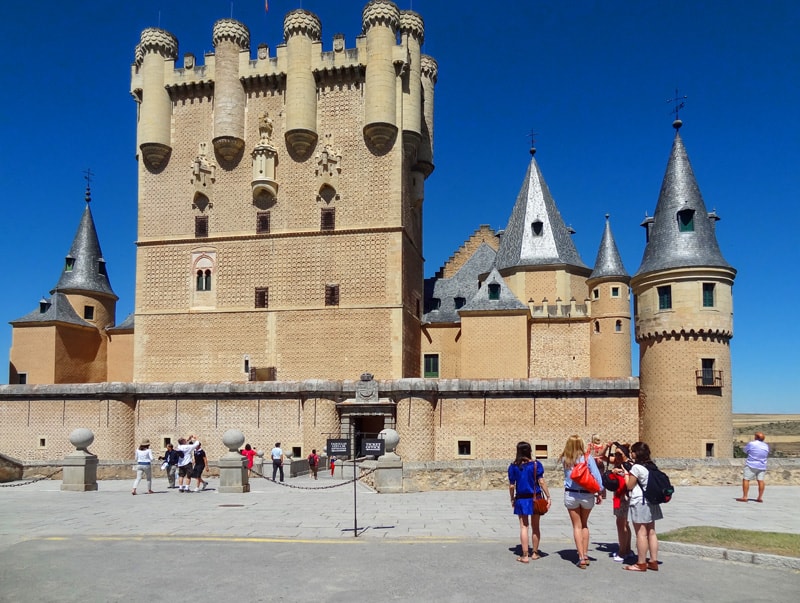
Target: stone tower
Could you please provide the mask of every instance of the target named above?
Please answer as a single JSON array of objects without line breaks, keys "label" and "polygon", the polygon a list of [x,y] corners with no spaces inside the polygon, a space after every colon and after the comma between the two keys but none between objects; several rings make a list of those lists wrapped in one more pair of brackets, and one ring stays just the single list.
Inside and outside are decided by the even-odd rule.
[{"label": "stone tower", "polygon": [[591,345],[590,376],[594,378],[627,377],[631,376],[631,352],[629,276],[624,267],[611,230],[607,214],[605,227],[593,271],[587,281],[592,318],[591,333]]},{"label": "stone tower", "polygon": [[715,234],[716,213],[707,211],[679,132],[681,121],[675,120],[676,133],[654,215],[644,221],[647,241],[641,266],[630,281],[634,296],[635,337],[640,349],[640,435],[658,457],[732,457],[732,396],[730,342],[732,335],[732,286],[737,271],[723,259]]},{"label": "stone tower", "polygon": [[65,258],[60,278],[50,293],[51,297],[40,301],[38,309],[12,322],[9,382],[34,384],[103,382],[107,380],[107,361],[109,338],[106,330],[114,325],[117,297],[111,286],[90,207],[91,195],[87,186],[85,208],[70,249]]},{"label": "stone tower", "polygon": [[331,48],[323,49],[322,22],[305,9],[290,11],[284,19],[284,42],[273,50],[263,43],[251,57],[251,34],[245,25],[229,18],[216,21],[211,35],[215,51],[199,66],[192,54],[184,54],[182,68],[176,65],[178,40],[170,33],[152,28],[143,31],[132,68],[131,91],[138,104],[139,207],[133,379],[137,381],[241,381],[249,379],[346,379],[368,370],[383,380],[420,375],[420,323],[423,294],[422,220],[424,181],[433,170],[432,107],[437,63],[420,52],[424,34],[423,18],[386,0],[373,0],[362,10],[362,34],[348,50],[343,35],[334,35]]}]

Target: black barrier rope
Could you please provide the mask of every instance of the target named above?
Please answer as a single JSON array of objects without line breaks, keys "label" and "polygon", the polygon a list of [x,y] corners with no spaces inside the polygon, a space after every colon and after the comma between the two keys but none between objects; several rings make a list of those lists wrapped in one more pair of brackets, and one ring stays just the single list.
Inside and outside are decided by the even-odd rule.
[{"label": "black barrier rope", "polygon": [[45,480],[51,478],[62,470],[62,468],[58,468],[53,472],[48,475],[40,477],[35,478],[25,482],[18,483],[4,484],[0,484],[0,488],[5,487],[14,487],[23,486],[35,483],[39,481]]},{"label": "black barrier rope", "polygon": [[322,490],[336,488],[356,482],[376,471],[376,469],[370,469],[363,471],[359,476],[349,480],[326,486],[306,486],[296,485],[284,482],[278,482],[260,473],[255,469],[251,469],[252,473],[268,481],[284,487],[305,490]]}]

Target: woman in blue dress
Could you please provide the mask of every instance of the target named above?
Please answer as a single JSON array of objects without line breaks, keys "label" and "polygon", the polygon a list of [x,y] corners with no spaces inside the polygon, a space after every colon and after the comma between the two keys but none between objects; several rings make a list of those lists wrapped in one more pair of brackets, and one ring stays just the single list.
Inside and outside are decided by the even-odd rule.
[{"label": "woman in blue dress", "polygon": [[543,493],[546,498],[548,511],[551,503],[549,491],[543,477],[544,470],[542,464],[538,461],[532,460],[532,449],[529,442],[519,442],[517,446],[516,459],[508,468],[509,489],[513,511],[519,518],[520,527],[521,555],[517,560],[522,563],[529,563],[529,528],[532,524],[532,530],[533,560],[539,559],[540,526],[540,515],[534,513],[534,496],[539,496]]}]

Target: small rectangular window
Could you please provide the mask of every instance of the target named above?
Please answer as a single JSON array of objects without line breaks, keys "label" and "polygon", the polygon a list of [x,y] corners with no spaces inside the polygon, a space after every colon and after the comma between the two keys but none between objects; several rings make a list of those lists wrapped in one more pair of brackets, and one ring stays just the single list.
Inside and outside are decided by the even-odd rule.
[{"label": "small rectangular window", "polygon": [[592,293],[593,297],[593,299],[599,299],[599,289],[595,288]]},{"label": "small rectangular window", "polygon": [[712,358],[703,358],[701,361],[701,365],[702,375],[701,382],[703,386],[715,386],[715,360]]},{"label": "small rectangular window", "polygon": [[671,291],[671,286],[662,286],[657,288],[659,306],[659,310],[666,310],[672,308]]},{"label": "small rectangular window", "polygon": [[694,221],[693,223],[694,213],[695,213],[693,209],[685,209],[678,212],[678,223],[680,232],[694,232]]},{"label": "small rectangular window", "polygon": [[471,441],[467,440],[458,440],[457,444],[458,456],[472,456],[471,447]]},{"label": "small rectangular window", "polygon": [[255,289],[255,308],[268,308],[269,296],[269,287],[260,287]]},{"label": "small rectangular window", "polygon": [[270,232],[270,211],[259,211],[257,215],[256,234],[265,234]]},{"label": "small rectangular window", "polygon": [[320,229],[323,231],[331,231],[335,229],[335,208],[322,208],[321,211],[321,224]]},{"label": "small rectangular window", "polygon": [[65,272],[69,272],[73,271],[75,263],[75,259],[71,256],[67,256],[65,260]]},{"label": "small rectangular window", "polygon": [[339,306],[339,285],[325,285],[325,306]]},{"label": "small rectangular window", "polygon": [[488,287],[488,300],[499,300],[501,293],[501,286],[496,283],[491,283]]},{"label": "small rectangular window", "polygon": [[208,237],[208,216],[195,216],[195,238],[204,238]]},{"label": "small rectangular window", "polygon": [[714,443],[710,442],[706,442],[705,447],[705,456],[708,457],[714,457]]},{"label": "small rectangular window", "polygon": [[84,308],[83,318],[87,320],[93,320],[94,318],[94,310],[95,310],[94,306],[86,305]]},{"label": "small rectangular window", "polygon": [[47,447],[47,438],[42,436],[41,435],[38,439],[38,448],[43,449]]},{"label": "small rectangular window", "polygon": [[535,444],[535,459],[548,459],[548,444]]},{"label": "small rectangular window", "polygon": [[107,276],[107,272],[106,263],[103,259],[99,259],[101,260],[98,260],[98,272],[100,275]]},{"label": "small rectangular window", "polygon": [[611,290],[611,297],[616,298],[618,298],[620,295],[620,288],[618,287],[612,287]]},{"label": "small rectangular window", "polygon": [[703,307],[715,307],[715,283],[702,283],[703,301]]},{"label": "small rectangular window", "polygon": [[454,300],[454,304],[456,309],[459,309],[463,307],[466,303],[466,299],[463,297],[455,297]]},{"label": "small rectangular window", "polygon": [[17,378],[17,383],[20,384],[27,384],[27,380],[28,376],[27,373],[18,373]]},{"label": "small rectangular window", "polygon": [[424,357],[424,374],[423,372],[425,378],[439,378],[439,354],[425,354]]}]

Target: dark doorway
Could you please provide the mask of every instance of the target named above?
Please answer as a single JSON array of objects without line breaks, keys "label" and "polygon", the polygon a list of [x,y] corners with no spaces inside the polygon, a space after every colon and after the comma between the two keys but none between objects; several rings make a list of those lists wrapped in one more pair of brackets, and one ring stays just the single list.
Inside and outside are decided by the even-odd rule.
[{"label": "dark doorway", "polygon": [[362,416],[352,418],[353,427],[355,432],[353,441],[355,448],[354,447],[355,456],[360,456],[361,446],[361,442],[363,438],[376,438],[380,431],[384,429],[384,416]]}]

